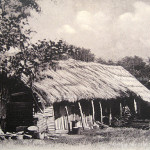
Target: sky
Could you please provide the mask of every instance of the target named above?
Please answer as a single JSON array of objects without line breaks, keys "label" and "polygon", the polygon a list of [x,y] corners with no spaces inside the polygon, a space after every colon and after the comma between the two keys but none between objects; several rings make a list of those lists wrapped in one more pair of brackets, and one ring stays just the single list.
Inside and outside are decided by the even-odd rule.
[{"label": "sky", "polygon": [[32,41],[33,43],[39,40],[45,39],[49,40],[53,40],[57,41],[61,39],[64,40],[70,44],[90,49],[92,53],[94,53],[96,57],[100,57],[107,60],[108,59],[117,60],[122,58],[126,56],[132,56],[136,55],[145,58],[150,57],[150,1],[148,0],[90,0],[39,0],[39,4],[42,10],[39,14],[34,11],[31,12],[31,16],[29,19],[29,24],[32,29],[37,32],[32,34]]}]

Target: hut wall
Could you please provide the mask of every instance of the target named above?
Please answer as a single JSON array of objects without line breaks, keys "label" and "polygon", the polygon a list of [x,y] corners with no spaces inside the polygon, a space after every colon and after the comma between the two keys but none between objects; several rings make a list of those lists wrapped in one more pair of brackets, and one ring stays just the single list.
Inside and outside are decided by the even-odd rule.
[{"label": "hut wall", "polygon": [[[69,103],[71,102],[66,101],[58,103],[54,103],[54,107],[55,119],[56,130],[72,130],[73,124],[74,121],[78,122],[78,126],[89,127],[90,127],[93,125],[94,121],[101,121],[100,102],[101,102],[102,109],[103,123],[109,125],[110,125],[110,113],[111,115],[111,119],[113,119],[115,117],[121,117],[121,108],[123,113],[125,106],[128,106],[130,110],[131,114],[131,115],[140,117],[141,116],[143,118],[150,118],[149,112],[150,108],[150,104],[143,101],[139,98],[137,97],[132,96],[128,97],[113,99],[106,100],[98,99],[94,99],[93,101],[95,113],[94,111],[94,117],[93,119],[92,105],[91,100],[85,100],[83,99],[79,101],[82,109],[83,117],[81,120],[81,111],[80,113],[78,102],[74,103]],[[136,101],[137,109],[137,114],[135,111],[135,106],[134,101]],[[68,113],[68,117],[67,115],[66,108],[65,108],[67,105]]]},{"label": "hut wall", "polygon": [[[84,99],[80,100],[80,104],[82,109],[83,117],[81,120],[81,111],[80,113],[78,102],[75,103],[63,102],[58,103],[54,103],[54,107],[55,121],[56,130],[72,130],[73,125],[74,126],[73,122],[75,121],[77,126],[82,126],[86,128],[87,127],[92,127],[94,122],[97,121],[101,121],[101,117],[100,106],[99,102],[101,102],[103,120],[105,124],[109,124],[109,120],[110,110],[111,108],[111,114],[112,112],[113,116],[119,115],[120,107],[120,101],[109,101],[97,99],[93,100],[94,108],[95,112],[94,113],[94,117],[93,119],[92,105],[91,100],[82,100]],[[67,113],[65,108],[67,105],[68,113],[69,114],[67,117]]]},{"label": "hut wall", "polygon": [[[83,115],[81,119],[81,111],[80,113],[78,102],[74,103],[65,102],[55,103],[54,104],[54,108],[55,120],[56,130],[72,130],[72,128],[76,126],[81,127],[90,127],[93,123],[92,112],[92,108],[91,101],[83,100],[81,100],[80,103],[82,109]],[[68,113],[69,115],[67,116],[66,110],[65,108],[67,105]],[[95,102],[94,105],[95,107]]]},{"label": "hut wall", "polygon": [[[79,110],[76,110],[77,105],[73,104],[75,103],[70,103],[65,101],[64,102],[56,103],[54,103],[54,110],[55,122],[56,130],[67,130],[71,129],[72,131],[72,121],[79,120],[80,120],[79,114]],[[68,112],[68,113],[67,115],[66,108]]]}]

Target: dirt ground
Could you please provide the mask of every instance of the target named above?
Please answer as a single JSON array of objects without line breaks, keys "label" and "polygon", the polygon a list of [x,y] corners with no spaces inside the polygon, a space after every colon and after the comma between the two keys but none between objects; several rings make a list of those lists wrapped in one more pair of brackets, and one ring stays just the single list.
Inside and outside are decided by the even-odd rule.
[{"label": "dirt ground", "polygon": [[103,150],[149,150],[150,148],[150,130],[145,130],[129,128],[107,128],[109,129],[104,129],[85,131],[81,134],[83,135],[73,135],[61,134],[54,136],[50,136],[48,140],[48,138],[43,140],[34,139],[14,140],[11,139],[7,140],[1,140],[0,143],[0,149],[3,150],[33,150],[63,150],[98,150],[96,149]]}]

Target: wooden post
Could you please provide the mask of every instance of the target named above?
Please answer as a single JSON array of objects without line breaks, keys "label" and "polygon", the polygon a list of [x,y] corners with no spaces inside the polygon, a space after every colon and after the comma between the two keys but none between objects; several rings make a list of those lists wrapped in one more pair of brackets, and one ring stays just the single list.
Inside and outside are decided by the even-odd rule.
[{"label": "wooden post", "polygon": [[111,111],[111,107],[110,106],[109,118],[109,126],[111,126],[112,115]]},{"label": "wooden post", "polygon": [[84,129],[83,116],[82,108],[80,102],[78,102],[80,112],[81,116],[81,120],[83,129]]},{"label": "wooden post", "polygon": [[137,111],[137,104],[134,98],[134,106],[135,114],[139,113]]},{"label": "wooden post", "polygon": [[95,113],[94,104],[93,100],[91,100],[92,106],[92,111],[93,123],[94,125],[95,119]]},{"label": "wooden post", "polygon": [[65,107],[67,115],[68,128],[68,129],[70,133],[70,122],[69,118],[68,107],[66,105]]},{"label": "wooden post", "polygon": [[73,117],[73,121],[75,121],[76,117],[74,112]]},{"label": "wooden post", "polygon": [[99,102],[100,110],[100,119],[102,124],[103,122],[103,113],[102,110],[103,112],[101,102]]},{"label": "wooden post", "polygon": [[122,117],[122,104],[120,102],[120,117]]},{"label": "wooden post", "polygon": [[65,130],[64,123],[64,119],[62,115],[61,119],[62,123],[62,129]]}]

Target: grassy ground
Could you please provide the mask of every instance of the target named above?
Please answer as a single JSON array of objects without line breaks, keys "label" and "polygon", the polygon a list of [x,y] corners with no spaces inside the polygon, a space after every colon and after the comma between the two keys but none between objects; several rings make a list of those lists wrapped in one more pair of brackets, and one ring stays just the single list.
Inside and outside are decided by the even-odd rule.
[{"label": "grassy ground", "polygon": [[106,129],[86,131],[81,135],[60,135],[59,137],[51,138],[52,139],[38,140],[33,139],[27,140],[8,140],[0,141],[0,149],[5,150],[11,149],[12,150],[33,150],[31,149],[38,150],[50,150],[48,149],[55,150],[75,150],[73,149],[82,150],[98,150],[96,149],[103,150],[122,150],[126,149],[131,150],[141,150],[150,149],[150,130],[144,130],[129,128],[110,128]]}]

